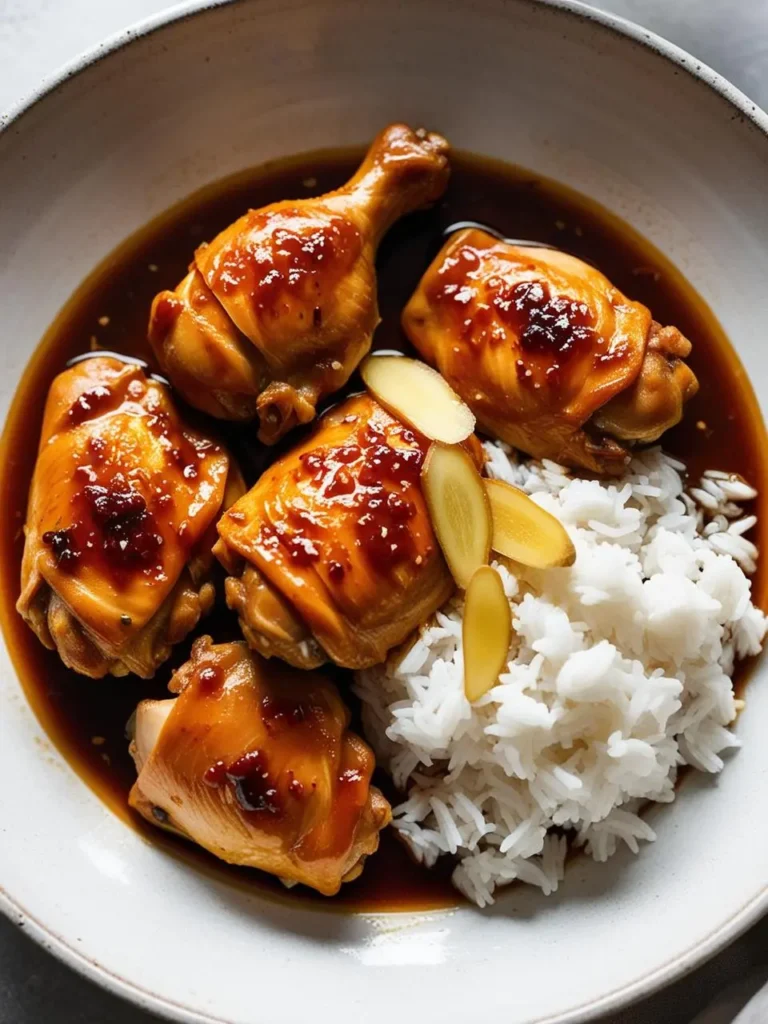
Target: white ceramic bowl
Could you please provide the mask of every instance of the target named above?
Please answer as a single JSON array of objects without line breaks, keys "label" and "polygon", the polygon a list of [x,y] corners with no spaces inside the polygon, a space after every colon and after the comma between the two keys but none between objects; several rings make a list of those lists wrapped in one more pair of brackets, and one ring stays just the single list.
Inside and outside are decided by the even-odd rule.
[{"label": "white ceramic bowl", "polygon": [[[681,268],[710,304],[735,343],[764,407],[768,402],[765,344],[768,267],[768,120],[744,96],[684,53],[639,29],[574,4],[503,0],[255,0],[200,8],[194,15],[152,21],[85,58],[14,117],[0,138],[0,306],[3,316],[0,392],[3,413],[31,351],[63,302],[92,267],[129,233],[197,186],[239,169],[291,152],[364,141],[392,118],[435,126],[460,147],[519,162],[592,195],[644,233]],[[509,890],[492,910],[364,916],[282,906],[214,882],[142,840],[104,807],[47,743],[23,697],[4,647],[0,654],[0,906],[52,951],[99,983],[175,1020],[237,1023],[351,1020],[388,1024],[394,1016],[452,1024],[497,1013],[505,1023],[578,1021],[614,1009],[687,971],[739,933],[768,906],[768,742],[768,665],[753,679],[738,731],[745,746],[714,785],[689,779],[677,804],[651,814],[660,838],[636,859],[619,856],[606,867],[577,860],[559,894],[548,899],[522,887]]]}]

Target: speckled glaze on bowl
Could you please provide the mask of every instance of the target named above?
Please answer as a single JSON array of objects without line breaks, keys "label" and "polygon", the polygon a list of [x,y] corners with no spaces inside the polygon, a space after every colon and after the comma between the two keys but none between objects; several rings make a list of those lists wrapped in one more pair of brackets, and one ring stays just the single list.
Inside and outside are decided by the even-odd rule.
[{"label": "speckled glaze on bowl", "polygon": [[[7,120],[0,141],[0,307],[3,311],[0,390],[2,415],[37,340],[87,272],[124,237],[186,193],[227,173],[292,152],[364,141],[391,118],[439,128],[458,146],[526,165],[593,196],[644,233],[682,269],[712,307],[736,346],[764,409],[768,403],[764,308],[768,266],[768,118],[709,68],[647,32],[574,3],[524,0],[246,0],[218,5],[198,4],[125,33],[74,64]],[[768,909],[768,743],[768,664],[754,675],[738,732],[745,745],[716,783],[690,779],[677,805],[651,812],[660,837],[636,859],[620,855],[605,867],[577,860],[560,892],[549,899],[522,887],[507,891],[492,910],[368,916],[282,906],[202,876],[141,839],[108,811],[49,745],[24,698],[6,650],[0,646],[0,907],[69,964],[110,989],[176,1021],[236,1024],[353,1020],[388,1024],[394,1015],[449,1024],[497,1014],[507,1024],[576,1022],[613,1010],[695,967]]]}]

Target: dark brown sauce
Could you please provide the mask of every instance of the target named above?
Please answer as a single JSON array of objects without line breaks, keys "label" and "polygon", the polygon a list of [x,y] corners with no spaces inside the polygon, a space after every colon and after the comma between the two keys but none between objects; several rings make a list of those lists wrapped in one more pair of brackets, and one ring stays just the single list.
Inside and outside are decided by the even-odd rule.
[{"label": "dark brown sauce", "polygon": [[[66,670],[54,653],[46,651],[15,611],[27,493],[35,460],[43,406],[50,382],[69,360],[96,346],[153,362],[145,338],[150,305],[157,291],[174,287],[185,275],[194,249],[247,211],[279,199],[312,195],[337,186],[355,170],[363,151],[308,154],[250,171],[202,190],[149,225],[109,256],[73,296],[34,353],[7,420],[0,457],[0,504],[13,527],[0,532],[1,614],[6,640],[28,699],[49,736],[80,776],[118,815],[148,838],[208,873],[292,902],[356,909],[424,909],[454,905],[460,899],[449,883],[451,867],[447,860],[431,872],[413,863],[390,829],[383,834],[380,852],[370,859],[360,879],[346,886],[331,902],[300,887],[288,893],[275,881],[253,870],[228,868],[191,846],[150,827],[127,810],[126,795],[135,775],[125,739],[125,725],[140,698],[165,696],[170,671],[187,660],[191,640],[175,649],[169,664],[149,683],[134,678],[91,681]],[[378,259],[381,324],[375,337],[375,348],[407,349],[399,324],[400,312],[452,223],[470,219],[497,229],[502,235],[550,243],[596,265],[629,297],[647,303],[658,322],[676,325],[694,344],[691,364],[702,385],[681,426],[666,436],[665,447],[686,461],[694,480],[707,467],[739,473],[760,488],[758,544],[765,543],[767,478],[765,432],[755,397],[736,355],[706,305],[662,255],[611,214],[577,194],[518,168],[457,154],[448,195],[434,210],[404,219],[384,239]],[[255,441],[252,428],[221,428],[252,481],[280,448],[265,452]],[[211,633],[217,642],[239,638],[236,620],[220,603],[198,632]],[[752,588],[759,604],[766,608],[766,572],[762,563]],[[381,771],[376,779],[391,799],[398,799]],[[348,672],[333,671],[345,693],[349,694]],[[296,443],[296,432],[283,445]]]}]

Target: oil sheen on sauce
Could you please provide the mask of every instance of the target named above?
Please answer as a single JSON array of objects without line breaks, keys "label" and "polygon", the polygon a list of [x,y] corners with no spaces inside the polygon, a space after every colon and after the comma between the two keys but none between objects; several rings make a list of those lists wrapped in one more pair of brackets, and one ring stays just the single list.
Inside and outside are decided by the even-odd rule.
[{"label": "oil sheen on sauce", "polygon": [[[126,722],[141,698],[166,696],[169,674],[186,660],[193,638],[178,646],[167,664],[150,683],[133,677],[92,681],[66,670],[55,653],[45,650],[16,612],[27,493],[35,460],[45,396],[53,378],[69,360],[95,347],[152,361],[145,341],[151,299],[163,288],[173,288],[184,277],[194,249],[247,211],[280,199],[318,194],[338,186],[354,172],[363,150],[310,154],[251,170],[202,190],[140,231],[106,259],[72,297],[34,353],[9,415],[0,454],[0,498],[8,526],[0,535],[0,571],[3,577],[2,618],[6,639],[27,696],[49,736],[81,777],[118,815],[149,839],[203,871],[286,901],[361,910],[417,910],[455,905],[460,899],[450,885],[450,863],[428,870],[413,863],[390,829],[383,834],[380,851],[369,860],[361,877],[330,901],[300,887],[288,892],[276,881],[256,871],[226,867],[191,845],[154,829],[129,811],[125,798],[135,775],[125,736]],[[753,538],[763,545],[768,519],[763,505],[767,475],[763,425],[754,395],[735,354],[706,305],[662,255],[620,221],[580,195],[516,167],[457,154],[447,195],[435,209],[405,218],[386,236],[377,258],[381,322],[373,344],[378,348],[408,350],[399,325],[400,313],[451,224],[469,220],[488,225],[507,236],[550,243],[594,264],[630,297],[648,305],[657,321],[677,326],[693,343],[692,366],[702,387],[688,406],[684,423],[665,436],[665,448],[686,461],[693,481],[707,467],[739,473],[760,489],[760,536]],[[239,459],[250,485],[264,467],[302,435],[295,431],[280,445],[267,451],[256,442],[253,427],[221,425],[217,428]],[[195,633],[210,633],[216,642],[240,638],[236,619],[220,602]],[[766,607],[766,574],[762,564],[752,586],[757,602]],[[332,668],[331,673],[354,709],[347,672]],[[380,771],[375,779],[391,800],[398,796]],[[359,390],[359,380],[353,379],[348,390]]]}]

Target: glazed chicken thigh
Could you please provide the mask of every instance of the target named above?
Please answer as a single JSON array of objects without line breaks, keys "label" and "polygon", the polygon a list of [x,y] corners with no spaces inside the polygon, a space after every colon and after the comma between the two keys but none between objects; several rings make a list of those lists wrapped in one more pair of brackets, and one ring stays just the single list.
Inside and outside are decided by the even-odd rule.
[{"label": "glazed chicken thigh", "polygon": [[260,419],[260,440],[273,444],[293,426],[313,420],[318,401],[343,386],[368,350],[378,317],[374,260],[378,242],[391,225],[404,214],[433,203],[442,195],[448,181],[447,143],[439,136],[396,124],[383,131],[375,140],[356,175],[341,189],[317,198],[282,201],[248,213],[196,251],[189,273],[175,291],[157,295],[151,313],[149,337],[160,364],[189,403],[215,416],[235,420]]},{"label": "glazed chicken thigh", "polygon": [[301,882],[329,896],[360,874],[366,857],[378,849],[379,833],[391,820],[390,804],[370,782],[375,760],[368,746],[348,728],[350,716],[334,685],[318,674],[301,673],[274,662],[268,664],[241,643],[213,645],[207,636],[195,642],[190,659],[174,676],[169,687],[178,695],[175,699],[142,702],[137,709],[132,750],[139,774],[130,796],[130,804],[150,822],[182,834],[229,863],[262,869],[290,882]]},{"label": "glazed chicken thigh", "polygon": [[695,394],[699,384],[685,361],[692,347],[676,328],[658,325],[646,307],[623,296],[599,271],[570,255],[549,248],[516,246],[472,227],[452,236],[427,270],[403,314],[404,331],[423,357],[437,368],[471,408],[482,430],[529,454],[597,472],[618,473],[625,469],[631,443],[654,441],[682,418],[684,403]]},{"label": "glazed chicken thigh", "polygon": [[[323,416],[309,439],[272,465],[250,491],[219,521],[220,542],[214,551],[231,574],[225,585],[228,605],[238,613],[246,641],[264,655],[276,655],[299,668],[312,668],[329,659],[350,669],[374,665],[449,598],[455,587],[434,535],[420,483],[420,473],[429,443],[397,421],[367,394],[349,399]],[[482,463],[479,443],[471,437],[467,445],[478,463]]]},{"label": "glazed chicken thigh", "polygon": [[213,603],[214,593],[210,579],[216,516],[245,489],[224,448],[182,424],[165,386],[146,376],[141,366],[106,357],[91,357],[65,370],[53,381],[46,405],[39,451],[29,498],[18,610],[46,647],[57,649],[65,665],[91,677],[134,673],[148,679],[168,656],[173,645],[184,638]]}]

